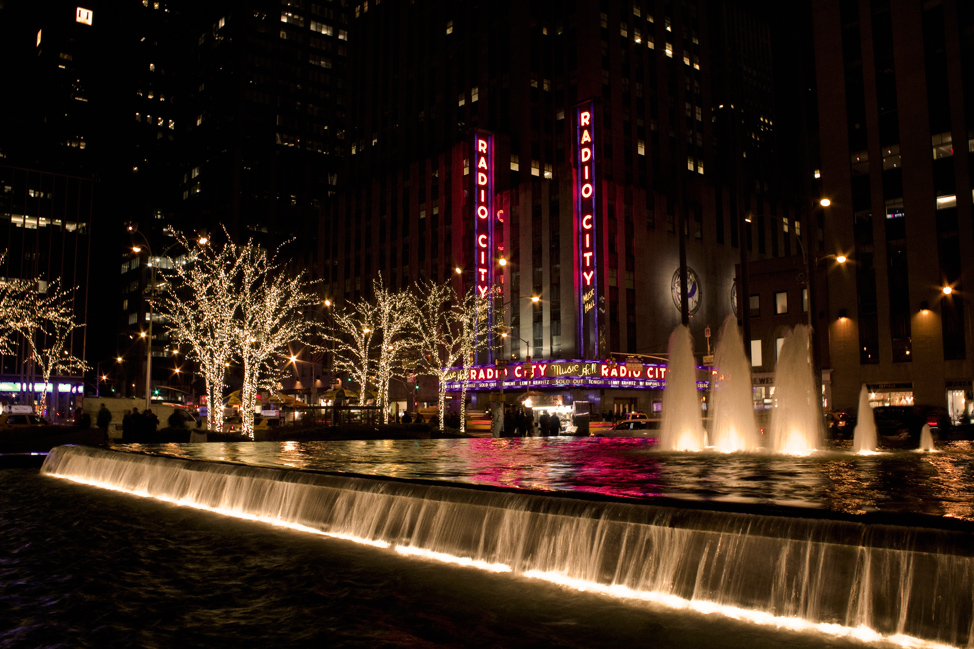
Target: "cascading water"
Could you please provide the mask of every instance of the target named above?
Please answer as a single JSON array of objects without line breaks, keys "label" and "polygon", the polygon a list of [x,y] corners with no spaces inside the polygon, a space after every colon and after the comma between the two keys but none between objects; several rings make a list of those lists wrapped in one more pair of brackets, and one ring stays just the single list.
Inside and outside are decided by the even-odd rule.
[{"label": "cascading water", "polygon": [[797,325],[786,337],[779,353],[774,379],[775,387],[775,407],[772,414],[769,441],[770,451],[791,454],[807,454],[817,449],[823,437],[823,425],[821,407],[821,395],[817,394],[810,358],[810,328],[804,325]]},{"label": "cascading water", "polygon": [[395,551],[604,592],[794,629],[814,628],[827,633],[874,639],[897,635],[909,647],[919,638],[959,646],[974,645],[974,558],[969,531],[863,523],[848,517],[831,519],[685,509],[598,498],[559,497],[547,494],[233,465],[127,453],[92,447],[57,447],[42,467],[42,474],[216,512],[361,542]]},{"label": "cascading water", "polygon": [[681,325],[674,330],[669,339],[669,361],[666,374],[666,385],[663,397],[663,414],[660,433],[660,448],[665,450],[692,451],[702,450],[704,446],[704,433],[700,403],[696,385],[697,373],[692,347],[692,337],[688,328]]},{"label": "cascading water", "polygon": [[711,445],[721,452],[752,451],[759,449],[756,420],[754,416],[750,364],[746,356],[735,316],[728,316],[721,327],[714,362],[717,373],[711,397],[713,423],[710,435]]},{"label": "cascading water", "polygon": [[922,428],[921,427],[920,440],[918,450],[925,451],[933,451],[935,447],[933,442],[931,430],[929,424],[924,424]]},{"label": "cascading water", "polygon": [[861,389],[858,406],[858,416],[854,436],[853,450],[857,453],[874,452],[877,446],[877,433],[874,414],[869,401],[869,393],[867,388],[864,384]]}]

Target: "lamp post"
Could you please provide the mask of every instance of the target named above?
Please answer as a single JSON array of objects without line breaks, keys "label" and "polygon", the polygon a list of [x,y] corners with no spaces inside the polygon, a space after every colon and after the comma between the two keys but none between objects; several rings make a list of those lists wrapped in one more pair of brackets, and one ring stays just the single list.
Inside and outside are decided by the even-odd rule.
[{"label": "lamp post", "polygon": [[[836,253],[819,256],[809,253],[803,243],[802,236],[798,235],[796,239],[802,254],[803,264],[807,294],[807,324],[809,328],[809,343],[811,347],[811,360],[818,404],[821,405],[821,399],[822,385],[820,353],[815,324],[815,314],[817,307],[817,286],[815,280],[815,272],[819,264],[824,260],[833,258],[840,264],[844,264],[847,259],[845,255]],[[817,207],[806,213],[805,233],[812,233],[812,221],[811,216],[819,209],[827,208],[832,204],[829,198],[821,198]]]},{"label": "lamp post", "polygon": [[[151,399],[151,377],[152,355],[152,325],[153,319],[152,306],[152,302],[147,286],[146,295],[146,307],[148,318],[148,332],[142,332],[141,336],[146,338],[146,365],[145,388],[145,410],[149,410]],[[151,248],[146,237],[135,229],[130,226],[129,230],[134,234],[138,234],[144,242],[144,246],[137,245],[133,245],[131,249],[137,254],[141,253],[143,246],[147,252],[148,263],[151,269],[150,278],[151,285],[154,290],[156,283],[156,270],[155,266],[152,262],[152,253]]]},{"label": "lamp post", "polygon": [[[148,321],[147,332],[141,332],[140,336],[146,339],[146,374],[145,397],[145,410],[149,409],[151,402],[152,339],[152,330],[153,318],[152,299],[147,289],[146,298]],[[153,254],[147,238],[134,225],[130,225],[127,230],[133,235],[138,235],[145,245],[133,244],[130,249],[139,255],[144,247],[147,253],[148,264],[151,269],[150,279],[152,291],[156,289],[156,267],[152,260]],[[206,235],[202,233],[197,240],[198,245],[205,245],[210,241]],[[170,247],[163,254],[167,254]]]}]

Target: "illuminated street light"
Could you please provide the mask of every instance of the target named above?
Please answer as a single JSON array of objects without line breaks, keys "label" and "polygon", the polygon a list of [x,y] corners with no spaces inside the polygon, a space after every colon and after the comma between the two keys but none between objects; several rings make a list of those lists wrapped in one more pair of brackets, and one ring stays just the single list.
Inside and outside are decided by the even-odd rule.
[{"label": "illuminated street light", "polygon": [[502,267],[507,265],[507,261],[506,258],[502,257],[501,257],[498,262],[501,267],[502,265]]},{"label": "illuminated street light", "polygon": [[540,296],[531,296],[531,298],[530,298],[533,303],[537,303],[541,300]]},{"label": "illuminated street light", "polygon": [[831,203],[830,199],[826,197],[827,198],[822,198],[820,201],[820,205],[823,207],[828,207],[832,204]]},{"label": "illuminated street light", "polygon": [[847,257],[844,255],[837,255],[836,260],[839,264],[843,264],[847,261]]},{"label": "illuminated street light", "polygon": [[942,290],[945,295],[949,295],[952,293],[952,289],[953,290],[951,286],[947,285],[948,286],[944,286]]}]

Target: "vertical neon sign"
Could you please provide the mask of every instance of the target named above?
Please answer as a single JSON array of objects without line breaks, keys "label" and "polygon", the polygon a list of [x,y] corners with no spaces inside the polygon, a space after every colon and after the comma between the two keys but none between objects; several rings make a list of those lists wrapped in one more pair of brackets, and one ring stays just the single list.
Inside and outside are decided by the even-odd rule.
[{"label": "vertical neon sign", "polygon": [[[486,297],[494,283],[493,261],[494,237],[494,157],[493,136],[483,133],[474,133],[474,177],[475,181],[474,194],[474,244],[474,287],[478,297]],[[488,304],[487,313],[478,313],[478,317],[492,319],[492,310]]]},{"label": "vertical neon sign", "polygon": [[596,187],[595,144],[595,105],[592,101],[581,104],[576,111],[576,141],[575,198],[577,247],[576,256],[576,280],[578,303],[578,319],[579,349],[585,358],[598,358],[598,304],[597,241],[598,208]]}]

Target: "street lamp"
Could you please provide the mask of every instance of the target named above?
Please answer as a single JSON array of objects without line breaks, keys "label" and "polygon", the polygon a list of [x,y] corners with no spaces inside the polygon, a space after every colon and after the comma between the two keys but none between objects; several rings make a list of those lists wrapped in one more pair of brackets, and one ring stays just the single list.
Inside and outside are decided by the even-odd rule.
[{"label": "street lamp", "polygon": [[[820,256],[810,255],[803,244],[802,235],[796,236],[802,254],[807,294],[807,322],[809,329],[809,343],[811,347],[811,355],[813,374],[815,382],[816,398],[821,406],[822,391],[821,370],[819,356],[819,347],[816,343],[816,333],[814,325],[814,316],[817,306],[817,295],[815,279],[815,272],[818,266],[822,261],[833,258],[840,264],[844,264],[848,259],[845,254],[837,253]],[[815,208],[805,214],[806,221],[804,230],[807,234],[813,232],[811,215],[818,210],[830,207],[832,201],[826,197],[822,197]]]}]

